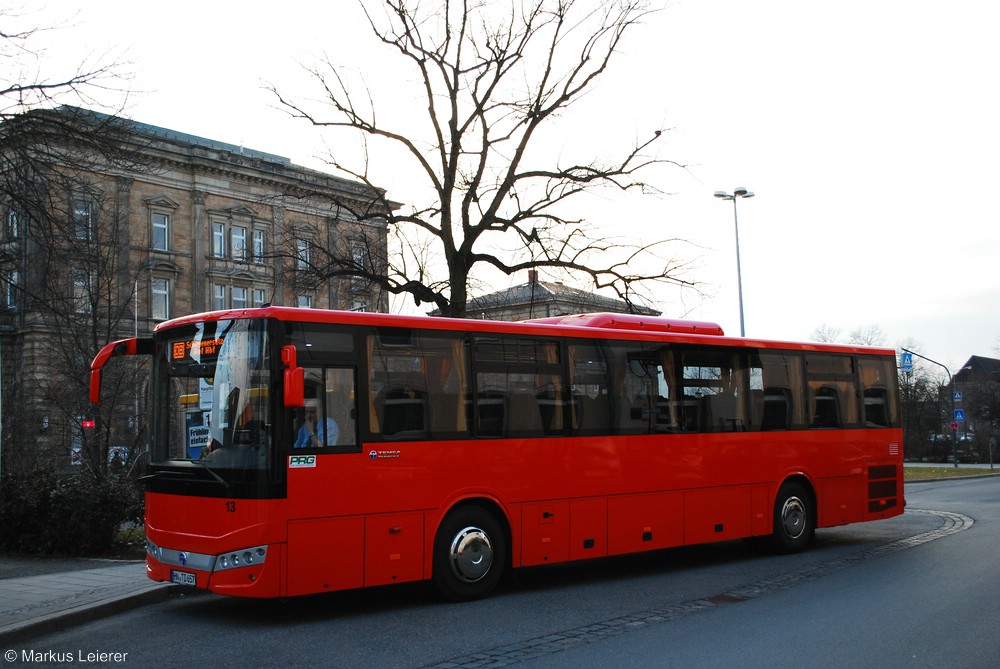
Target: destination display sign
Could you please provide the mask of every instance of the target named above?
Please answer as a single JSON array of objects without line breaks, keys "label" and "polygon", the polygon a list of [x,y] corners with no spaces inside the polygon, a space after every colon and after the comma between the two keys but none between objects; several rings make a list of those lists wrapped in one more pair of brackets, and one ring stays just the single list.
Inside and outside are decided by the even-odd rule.
[{"label": "destination display sign", "polygon": [[[206,356],[210,357],[216,355],[224,340],[223,336],[216,338],[201,340],[178,340],[171,343],[171,360],[181,360],[187,358],[195,358],[199,359]],[[192,355],[193,351],[197,355]]]}]

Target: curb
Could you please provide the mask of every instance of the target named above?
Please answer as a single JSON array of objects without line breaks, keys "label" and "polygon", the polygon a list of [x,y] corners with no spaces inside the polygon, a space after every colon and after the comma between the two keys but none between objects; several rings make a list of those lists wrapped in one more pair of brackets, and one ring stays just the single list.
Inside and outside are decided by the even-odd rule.
[{"label": "curb", "polygon": [[68,609],[40,615],[34,618],[8,626],[0,631],[0,646],[9,646],[50,632],[126,611],[148,604],[161,602],[171,596],[180,586],[158,585],[139,592],[112,596],[96,603],[90,602]]},{"label": "curb", "polygon": [[932,478],[919,479],[907,481],[904,478],[904,485],[913,485],[922,483],[966,480],[990,478],[1000,476],[1000,471],[993,473],[974,474],[958,476],[951,476]]}]

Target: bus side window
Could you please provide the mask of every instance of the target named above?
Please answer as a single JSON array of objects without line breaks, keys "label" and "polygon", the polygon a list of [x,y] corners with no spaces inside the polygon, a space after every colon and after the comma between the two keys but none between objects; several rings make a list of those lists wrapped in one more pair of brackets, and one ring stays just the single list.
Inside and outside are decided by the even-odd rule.
[{"label": "bus side window", "polygon": [[472,413],[476,421],[476,435],[481,437],[512,436],[524,437],[562,434],[566,430],[569,399],[561,366],[561,350],[557,341],[547,338],[477,335],[472,338],[473,364],[475,383],[475,404]]},{"label": "bus side window", "polygon": [[749,376],[752,414],[751,421],[755,428],[764,431],[800,429],[808,425],[804,417],[805,401],[803,390],[804,383],[801,357],[787,352],[759,350],[751,353]]},{"label": "bus side window", "polygon": [[859,357],[858,362],[861,375],[864,409],[864,418],[866,426],[873,427],[889,427],[895,423],[895,409],[894,394],[889,391],[893,388],[894,370],[887,370],[885,360],[875,357]]},{"label": "bus side window", "polygon": [[818,353],[809,353],[805,357],[811,421],[808,425],[812,428],[849,428],[860,427],[862,423],[859,407],[859,393],[854,358],[849,355]]},{"label": "bus side window", "polygon": [[338,427],[338,437],[336,443],[326,443],[327,446],[357,446],[355,372],[353,368],[331,368],[326,370],[325,401],[326,415],[333,420]]},{"label": "bus side window", "polygon": [[[670,405],[670,401],[676,402],[677,392],[670,397],[671,378],[660,362],[660,358],[669,354],[665,351],[645,351],[638,343],[618,342],[606,347],[610,373],[611,416],[613,433],[622,435],[677,431],[680,419],[677,408]],[[668,393],[661,398],[660,392]],[[662,379],[664,388],[660,388]]]},{"label": "bus side window", "polygon": [[357,446],[355,373],[353,368],[306,368],[305,373],[305,407],[295,411],[293,447],[298,448],[331,448],[339,446]]},{"label": "bus side window", "polygon": [[295,409],[293,427],[293,448],[314,448],[318,445],[311,435],[316,434],[320,446],[323,445],[323,435],[325,423],[325,410],[322,404],[324,383],[323,378],[324,372],[322,368],[316,367],[304,368],[304,408]]},{"label": "bus side window", "polygon": [[571,429],[578,434],[611,434],[611,408],[608,375],[608,364],[604,356],[604,352],[595,341],[568,344],[568,352],[570,376],[570,389]]},{"label": "bus side window", "polygon": [[744,431],[748,423],[746,402],[747,374],[740,357],[733,351],[725,349],[714,350],[690,349],[684,348],[681,353],[682,361],[682,380],[685,403],[685,429],[707,432],[721,432]]}]

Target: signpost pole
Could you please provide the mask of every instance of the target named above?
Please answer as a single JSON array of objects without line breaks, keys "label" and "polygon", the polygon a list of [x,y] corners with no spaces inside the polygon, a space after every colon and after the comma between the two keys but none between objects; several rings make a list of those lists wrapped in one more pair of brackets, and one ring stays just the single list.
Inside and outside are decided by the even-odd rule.
[{"label": "signpost pole", "polygon": [[954,467],[958,468],[957,447],[957,430],[958,424],[955,418],[955,391],[954,380],[950,371],[944,364],[940,363],[915,352],[902,348],[903,352],[920,358],[943,368],[947,375],[951,392],[951,414],[952,418],[950,425],[952,432],[952,455]]}]

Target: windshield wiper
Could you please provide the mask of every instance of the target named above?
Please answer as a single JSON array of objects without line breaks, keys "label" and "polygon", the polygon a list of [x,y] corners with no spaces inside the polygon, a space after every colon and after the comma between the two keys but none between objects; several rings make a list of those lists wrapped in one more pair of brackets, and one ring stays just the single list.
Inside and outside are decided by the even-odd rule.
[{"label": "windshield wiper", "polygon": [[178,474],[186,476],[191,475],[187,472],[171,470],[165,470],[161,469],[152,471],[151,473],[140,476],[138,480],[142,482],[149,480],[158,478],[163,475],[171,475]]},{"label": "windshield wiper", "polygon": [[210,466],[199,460],[190,461],[202,467],[218,482],[223,485],[226,490],[230,489],[231,485],[213,469]]}]

